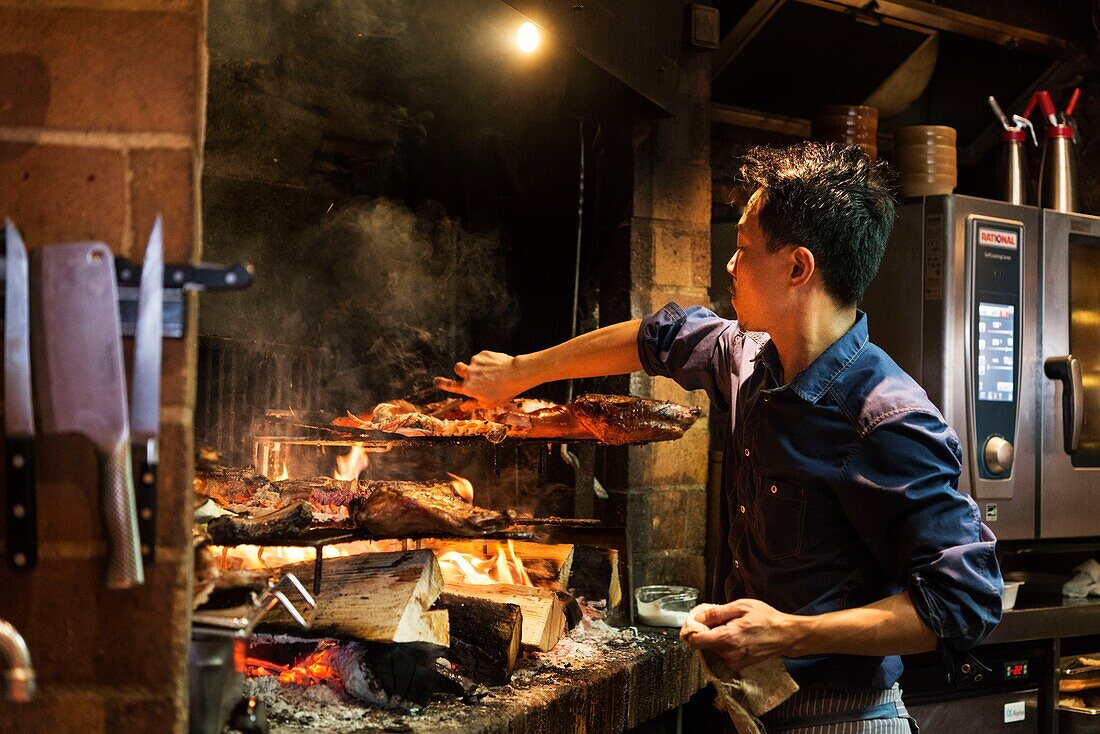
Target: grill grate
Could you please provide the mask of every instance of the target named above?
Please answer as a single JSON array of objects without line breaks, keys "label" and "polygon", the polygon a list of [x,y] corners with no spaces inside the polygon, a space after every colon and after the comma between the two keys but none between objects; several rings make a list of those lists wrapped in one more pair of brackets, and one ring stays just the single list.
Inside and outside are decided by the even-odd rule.
[{"label": "grill grate", "polygon": [[266,416],[273,411],[311,412],[326,407],[323,386],[332,369],[332,354],[325,349],[213,336],[200,336],[199,343],[195,427],[197,445],[218,451],[224,464],[247,467],[253,460],[253,436],[270,433],[272,421]]}]

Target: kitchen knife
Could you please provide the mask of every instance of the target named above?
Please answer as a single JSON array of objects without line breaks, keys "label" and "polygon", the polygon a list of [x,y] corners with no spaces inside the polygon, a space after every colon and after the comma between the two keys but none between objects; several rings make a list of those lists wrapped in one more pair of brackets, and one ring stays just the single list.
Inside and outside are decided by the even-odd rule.
[{"label": "kitchen knife", "polygon": [[158,215],[149,238],[142,267],[135,328],[130,408],[130,436],[136,463],[135,485],[139,535],[142,555],[144,563],[152,563],[155,556],[156,482],[157,478],[161,364],[162,346],[163,275],[164,271],[162,229],[162,220]]},{"label": "kitchen knife", "polygon": [[28,273],[27,253],[20,234],[11,221],[5,220],[6,257],[5,315],[4,328],[4,418],[5,436],[7,533],[5,546],[8,564],[15,571],[28,572],[37,564],[37,533],[34,450],[34,432],[30,364]]},{"label": "kitchen knife", "polygon": [[128,588],[144,583],[143,566],[139,551],[131,461],[124,365],[122,356],[117,288],[112,254],[106,245],[97,241],[45,246],[32,252],[31,322],[35,397],[39,407],[40,427],[44,433],[81,433],[93,443],[99,457],[101,506],[108,542],[106,585],[110,588]]}]

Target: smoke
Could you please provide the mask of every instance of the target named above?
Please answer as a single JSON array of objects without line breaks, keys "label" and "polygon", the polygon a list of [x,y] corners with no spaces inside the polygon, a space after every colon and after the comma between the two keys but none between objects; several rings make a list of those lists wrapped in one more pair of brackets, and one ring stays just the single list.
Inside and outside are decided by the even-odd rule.
[{"label": "smoke", "polygon": [[331,272],[316,324],[324,344],[336,354],[344,369],[331,390],[348,393],[339,404],[353,407],[418,390],[430,384],[432,375],[448,373],[455,360],[469,356],[477,331],[488,327],[508,332],[517,320],[515,303],[504,284],[501,241],[496,237],[465,232],[457,223],[433,211],[412,212],[396,201],[381,199],[351,201],[332,213],[306,245],[308,251],[326,254]]}]

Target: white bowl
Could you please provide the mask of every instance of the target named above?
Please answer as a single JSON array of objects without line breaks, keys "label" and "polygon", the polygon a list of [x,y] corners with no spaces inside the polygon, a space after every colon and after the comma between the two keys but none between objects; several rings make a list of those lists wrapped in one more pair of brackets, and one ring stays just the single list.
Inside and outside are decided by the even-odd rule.
[{"label": "white bowl", "polygon": [[637,618],[643,625],[680,628],[686,620],[688,612],[697,604],[699,592],[696,588],[681,586],[656,585],[640,587],[635,593]]},{"label": "white bowl", "polygon": [[1025,582],[1021,581],[1004,581],[1004,589],[1002,593],[1002,610],[1006,611],[1012,609],[1016,603],[1019,587]]}]

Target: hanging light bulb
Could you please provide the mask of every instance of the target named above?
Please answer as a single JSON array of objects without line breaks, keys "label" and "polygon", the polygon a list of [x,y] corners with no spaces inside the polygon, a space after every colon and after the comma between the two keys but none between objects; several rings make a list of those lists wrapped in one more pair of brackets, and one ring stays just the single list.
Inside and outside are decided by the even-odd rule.
[{"label": "hanging light bulb", "polygon": [[526,53],[532,53],[538,46],[540,42],[540,33],[536,25],[530,21],[526,21],[519,27],[516,38],[519,48]]}]

